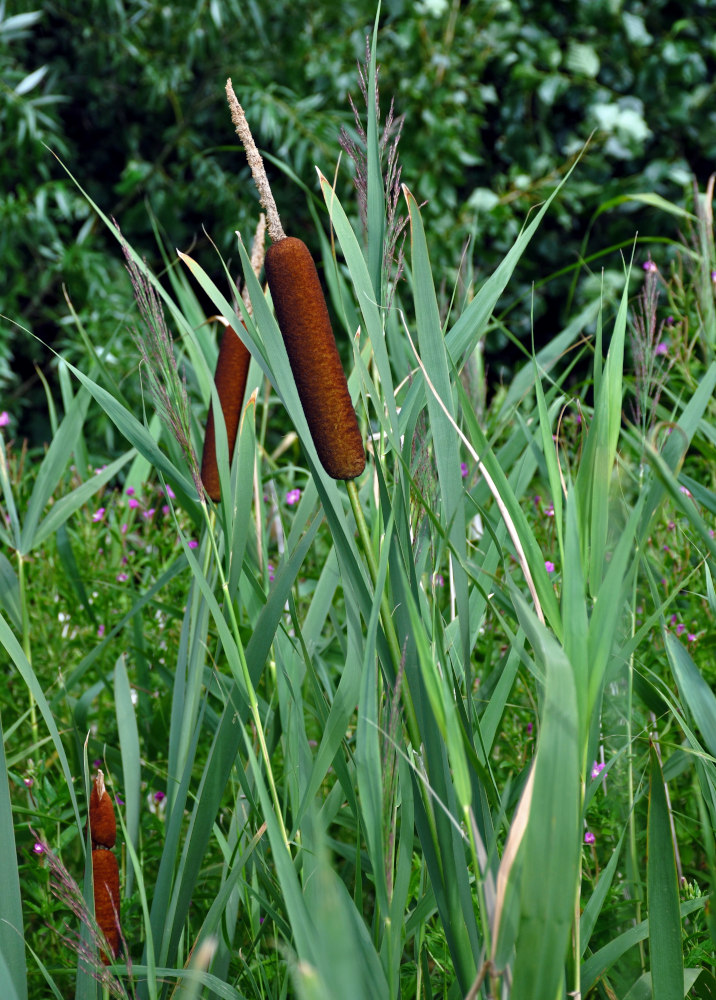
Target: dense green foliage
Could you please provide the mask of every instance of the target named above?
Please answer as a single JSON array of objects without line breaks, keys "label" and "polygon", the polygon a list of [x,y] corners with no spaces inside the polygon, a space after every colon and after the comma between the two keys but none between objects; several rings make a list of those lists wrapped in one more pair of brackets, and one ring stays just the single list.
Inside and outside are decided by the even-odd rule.
[{"label": "dense green foliage", "polygon": [[[20,429],[37,442],[47,436],[34,362],[54,381],[52,356],[17,330],[17,322],[76,362],[88,353],[62,292],[64,287],[91,342],[104,349],[118,382],[131,368],[126,331],[130,292],[116,247],[44,144],[57,153],[103,211],[116,218],[130,242],[157,264],[154,225],[171,249],[192,247],[206,267],[215,267],[206,233],[235,262],[234,230],[250,231],[257,203],[227,126],[222,82],[231,75],[263,149],[276,160],[274,178],[287,169],[315,199],[314,163],[332,172],[340,127],[353,127],[348,94],[361,101],[355,73],[375,7],[364,0],[345,2],[182,2],[170,5],[94,0],[79,6],[18,0],[0,7],[0,222],[0,386]],[[674,236],[673,221],[635,203],[614,208],[587,225],[600,208],[628,194],[645,192],[680,201],[694,173],[703,187],[716,157],[716,16],[710,3],[696,3],[676,20],[670,3],[573,2],[568,4],[430,0],[414,4],[391,0],[381,13],[381,88],[405,119],[401,158],[406,177],[419,178],[415,188],[436,243],[433,262],[444,307],[460,270],[465,282],[487,275],[512,244],[529,208],[544,199],[594,130],[588,153],[511,287],[511,301],[525,298],[532,282],[633,237]],[[522,307],[487,343],[492,380],[512,371],[517,357],[508,340],[530,338],[530,310]],[[570,309],[569,276],[544,288],[532,306],[538,343],[549,340]],[[314,230],[304,194],[296,184],[281,184],[280,205],[300,232]],[[339,175],[338,194],[347,195],[351,172],[345,156]]]},{"label": "dense green foliage", "polygon": [[[280,4],[198,4],[185,11],[117,1],[78,15],[48,4],[41,18],[0,19],[12,87],[3,92],[25,170],[4,210],[48,221],[41,236],[0,243],[18,273],[15,308],[62,350],[41,406],[32,402],[37,440],[23,442],[22,386],[11,383],[0,411],[0,653],[8,667],[0,704],[0,978],[8,1000],[63,998],[333,1000],[624,998],[713,997],[716,986],[716,675],[713,660],[716,608],[716,326],[713,188],[689,179],[714,138],[685,112],[708,103],[710,53],[701,37],[710,10],[672,24],[667,5],[574,4],[563,14],[536,4],[385,4],[380,23],[381,88],[407,115],[400,147],[401,191],[379,135],[371,63],[355,153],[363,179],[354,193],[346,155],[336,176],[339,126],[355,128],[345,106],[373,13],[362,6],[294,5],[290,29]],[[284,222],[318,248],[369,464],[349,485],[330,480],[319,462],[271,304],[233,230],[254,231],[257,199],[226,112],[222,85],[230,72],[263,149]],[[89,781],[100,767],[117,804],[123,950],[108,969],[98,961],[85,829]],[[240,333],[253,356],[243,420],[231,465],[214,395],[222,504],[207,502],[196,476],[212,381],[220,314]],[[494,348],[532,332],[542,337],[504,387],[486,384]],[[665,86],[675,123],[669,147],[642,90]],[[407,218],[403,278],[394,255],[395,212]],[[570,266],[596,240],[605,275]],[[51,134],[86,197],[38,143]],[[233,303],[223,261],[243,275],[249,299]],[[620,256],[640,212],[652,236]],[[600,129],[580,164],[566,172],[595,118]],[[68,281],[70,321],[59,323],[57,288]],[[6,342],[24,353],[31,334],[15,330]],[[523,298],[533,276],[542,283],[532,306]],[[466,233],[476,240],[465,265],[458,264]],[[47,284],[33,298],[33,267]],[[672,86],[692,73],[689,93]],[[26,79],[37,59],[48,71]]]}]

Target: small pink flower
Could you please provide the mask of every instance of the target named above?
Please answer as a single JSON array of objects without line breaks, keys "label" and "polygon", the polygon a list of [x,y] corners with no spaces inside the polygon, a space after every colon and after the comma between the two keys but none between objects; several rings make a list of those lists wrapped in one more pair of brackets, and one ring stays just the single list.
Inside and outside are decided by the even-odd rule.
[{"label": "small pink flower", "polygon": [[129,505],[130,509],[135,509],[140,506],[140,501],[133,497],[130,497],[129,501]]},{"label": "small pink flower", "polygon": [[273,583],[274,579],[275,567],[269,562],[267,567],[268,571],[269,581]]},{"label": "small pink flower", "polygon": [[601,773],[605,768],[605,764],[600,762],[595,761],[592,768],[590,778],[594,779],[598,778]]},{"label": "small pink flower", "polygon": [[127,573],[123,572],[117,574],[116,579],[119,582],[126,582],[129,578]]},{"label": "small pink flower", "polygon": [[155,802],[160,803],[166,798],[166,794],[162,791],[155,792],[153,797]]},{"label": "small pink flower", "polygon": [[38,855],[44,854],[45,850],[45,845],[37,840],[33,846],[33,852]]},{"label": "small pink flower", "polygon": [[680,485],[680,492],[686,496],[691,497],[692,495],[688,488],[682,485],[681,487]]},{"label": "small pink flower", "polygon": [[687,641],[691,642],[695,642],[697,637],[695,633],[688,633],[687,636]]},{"label": "small pink flower", "polygon": [[686,629],[686,625],[682,623],[678,623],[676,626],[676,631],[677,635],[681,635]]},{"label": "small pink flower", "polygon": [[526,727],[526,731],[528,736],[531,736],[533,731],[533,723],[529,722]]},{"label": "small pink flower", "polygon": [[660,342],[656,345],[654,353],[657,355],[666,355],[668,352],[668,344],[665,342]]},{"label": "small pink flower", "polygon": [[551,561],[546,559],[545,564],[545,568],[548,574],[549,573],[553,573],[555,569],[555,564]]},{"label": "small pink flower", "polygon": [[169,514],[170,510],[169,505],[164,504],[161,508],[162,512],[165,516]]},{"label": "small pink flower", "polygon": [[132,487],[128,487],[125,492],[127,496],[133,496],[136,490]]},{"label": "small pink flower", "polygon": [[466,463],[465,462],[461,462],[460,468],[461,470],[461,474],[462,478],[463,478],[467,477],[468,473],[468,467]]},{"label": "small pink flower", "polygon": [[143,517],[146,519],[150,519],[153,515],[155,512],[155,508],[151,508],[148,510],[143,512]]},{"label": "small pink flower", "polygon": [[596,839],[594,834],[590,831],[586,831],[584,837],[584,843],[588,845],[593,845]]},{"label": "small pink flower", "polygon": [[97,634],[101,639],[104,635],[105,631],[105,626],[104,624],[100,624],[97,630]]},{"label": "small pink flower", "polygon": [[194,539],[190,539],[188,543],[189,549],[194,549],[199,546],[198,545],[198,541]]},{"label": "small pink flower", "polygon": [[121,529],[120,529],[122,534],[126,534],[126,533],[128,529],[128,525],[129,524],[125,523],[121,525]]},{"label": "small pink flower", "polygon": [[0,414],[0,427],[8,426],[10,422],[10,417],[7,411],[2,411]]},{"label": "small pink flower", "polygon": [[658,269],[656,264],[651,260],[647,260],[642,266],[644,271],[647,273],[655,273]]},{"label": "small pink flower", "polygon": [[92,518],[93,522],[98,522],[102,521],[105,513],[105,507],[101,507],[93,514]]},{"label": "small pink flower", "polygon": [[545,516],[550,517],[554,517],[554,507],[552,503],[549,503],[544,510]]},{"label": "small pink flower", "polygon": [[97,769],[103,766],[103,761],[98,758],[93,760],[93,769]]},{"label": "small pink flower", "polygon": [[433,584],[440,587],[444,586],[444,576],[436,571],[433,575]]},{"label": "small pink flower", "polygon": [[169,499],[174,499],[177,497],[176,496],[172,489],[168,484],[166,487],[166,494]]},{"label": "small pink flower", "polygon": [[27,777],[24,779],[24,783],[27,788],[31,788],[32,787],[34,783],[34,779],[31,777]]},{"label": "small pink flower", "polygon": [[296,488],[289,491],[286,496],[286,501],[289,506],[293,505],[299,501],[301,494],[301,489]]}]

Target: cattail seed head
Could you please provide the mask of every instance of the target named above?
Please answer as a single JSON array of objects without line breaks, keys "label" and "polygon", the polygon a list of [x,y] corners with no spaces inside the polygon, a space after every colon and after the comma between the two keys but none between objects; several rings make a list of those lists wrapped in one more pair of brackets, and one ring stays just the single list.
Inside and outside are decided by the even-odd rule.
[{"label": "cattail seed head", "polygon": [[279,327],[283,337],[297,389],[316,450],[326,472],[334,479],[351,480],[360,475],[365,467],[365,451],[333,333],[327,308],[314,262],[307,247],[299,238],[287,237],[272,244],[266,253],[265,268]]},{"label": "cattail seed head", "polygon": [[93,847],[100,846],[110,848],[114,846],[116,839],[116,821],[113,803],[105,787],[103,772],[98,770],[91,790],[89,807],[90,833]]},{"label": "cattail seed head", "polygon": [[[92,851],[95,918],[107,941],[113,957],[118,956],[120,945],[120,927],[119,920],[120,908],[118,863],[113,851],[99,848]],[[104,964],[109,964],[110,958],[102,952],[101,957]]]},{"label": "cattail seed head", "polygon": [[[251,358],[249,351],[233,329],[227,326],[222,337],[215,374],[215,381],[226,428],[229,456],[231,461],[235,443]],[[218,502],[221,496],[219,476],[216,453],[215,426],[212,403],[208,416],[201,467],[201,479],[207,494],[214,502]]]}]

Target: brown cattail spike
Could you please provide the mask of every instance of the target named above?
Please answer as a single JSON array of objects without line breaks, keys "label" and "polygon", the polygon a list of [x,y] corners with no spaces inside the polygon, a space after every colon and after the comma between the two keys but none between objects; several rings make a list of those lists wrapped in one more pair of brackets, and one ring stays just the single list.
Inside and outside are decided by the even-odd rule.
[{"label": "brown cattail spike", "polygon": [[116,821],[113,803],[105,787],[103,772],[98,770],[91,790],[89,807],[90,833],[93,847],[100,846],[110,848],[114,846],[116,839]]},{"label": "brown cattail spike", "polygon": [[287,237],[271,245],[266,254],[265,269],[279,327],[282,334],[299,395],[316,450],[326,472],[334,479],[351,480],[360,475],[365,467],[365,451],[333,333],[327,308],[314,262],[307,247],[299,238]]},{"label": "brown cattail spike", "polygon": [[[118,956],[120,945],[120,929],[119,918],[120,910],[118,862],[113,852],[100,848],[92,851],[95,918],[107,941],[113,957]],[[103,952],[101,958],[104,964],[109,964],[110,960]]]},{"label": "brown cattail spike", "polygon": [[[222,337],[215,374],[215,382],[225,423],[228,442],[229,459],[231,460],[235,443],[251,358],[249,351],[233,329],[227,326]],[[221,494],[216,454],[215,425],[212,405],[208,417],[201,468],[201,479],[207,494],[215,502],[219,502]]]}]

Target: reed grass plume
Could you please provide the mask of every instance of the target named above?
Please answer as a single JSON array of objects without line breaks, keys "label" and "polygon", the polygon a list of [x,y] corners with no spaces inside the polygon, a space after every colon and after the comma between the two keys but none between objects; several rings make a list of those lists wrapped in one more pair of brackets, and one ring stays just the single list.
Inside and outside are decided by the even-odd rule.
[{"label": "reed grass plume", "polygon": [[102,961],[101,954],[105,946],[105,939],[101,929],[86,904],[82,891],[76,881],[59,858],[47,843],[37,840],[43,851],[38,855],[49,870],[51,892],[73,915],[81,926],[87,930],[87,938],[65,922],[65,932],[59,936],[67,948],[78,956],[80,967],[87,971],[95,981],[99,983],[109,996],[119,1000],[129,1000],[129,995],[123,984]]},{"label": "reed grass plume", "polygon": [[203,500],[203,491],[197,458],[192,444],[190,414],[185,375],[180,377],[172,337],[168,329],[159,297],[144,268],[139,267],[126,243],[122,242],[126,264],[143,324],[142,335],[136,328],[131,331],[140,353],[152,395],[161,418],[175,438],[185,457],[199,496]]},{"label": "reed grass plume", "polygon": [[[384,168],[384,189],[386,204],[386,228],[383,246],[383,274],[388,292],[388,306],[404,269],[404,243],[406,239],[408,216],[398,215],[398,206],[401,202],[401,180],[402,168],[399,163],[398,154],[404,119],[404,115],[395,116],[393,98],[390,105],[379,139],[379,156]],[[364,237],[367,238],[368,219],[367,214],[368,171],[367,152],[368,141],[359,111],[350,95],[349,100],[354,116],[357,140],[342,126],[339,139],[340,145],[354,163],[355,171],[354,181]],[[357,63],[359,85],[366,108],[369,103],[368,82],[370,78],[370,38],[366,37],[365,64]],[[380,120],[379,66],[375,68],[374,95],[378,125]]]}]

